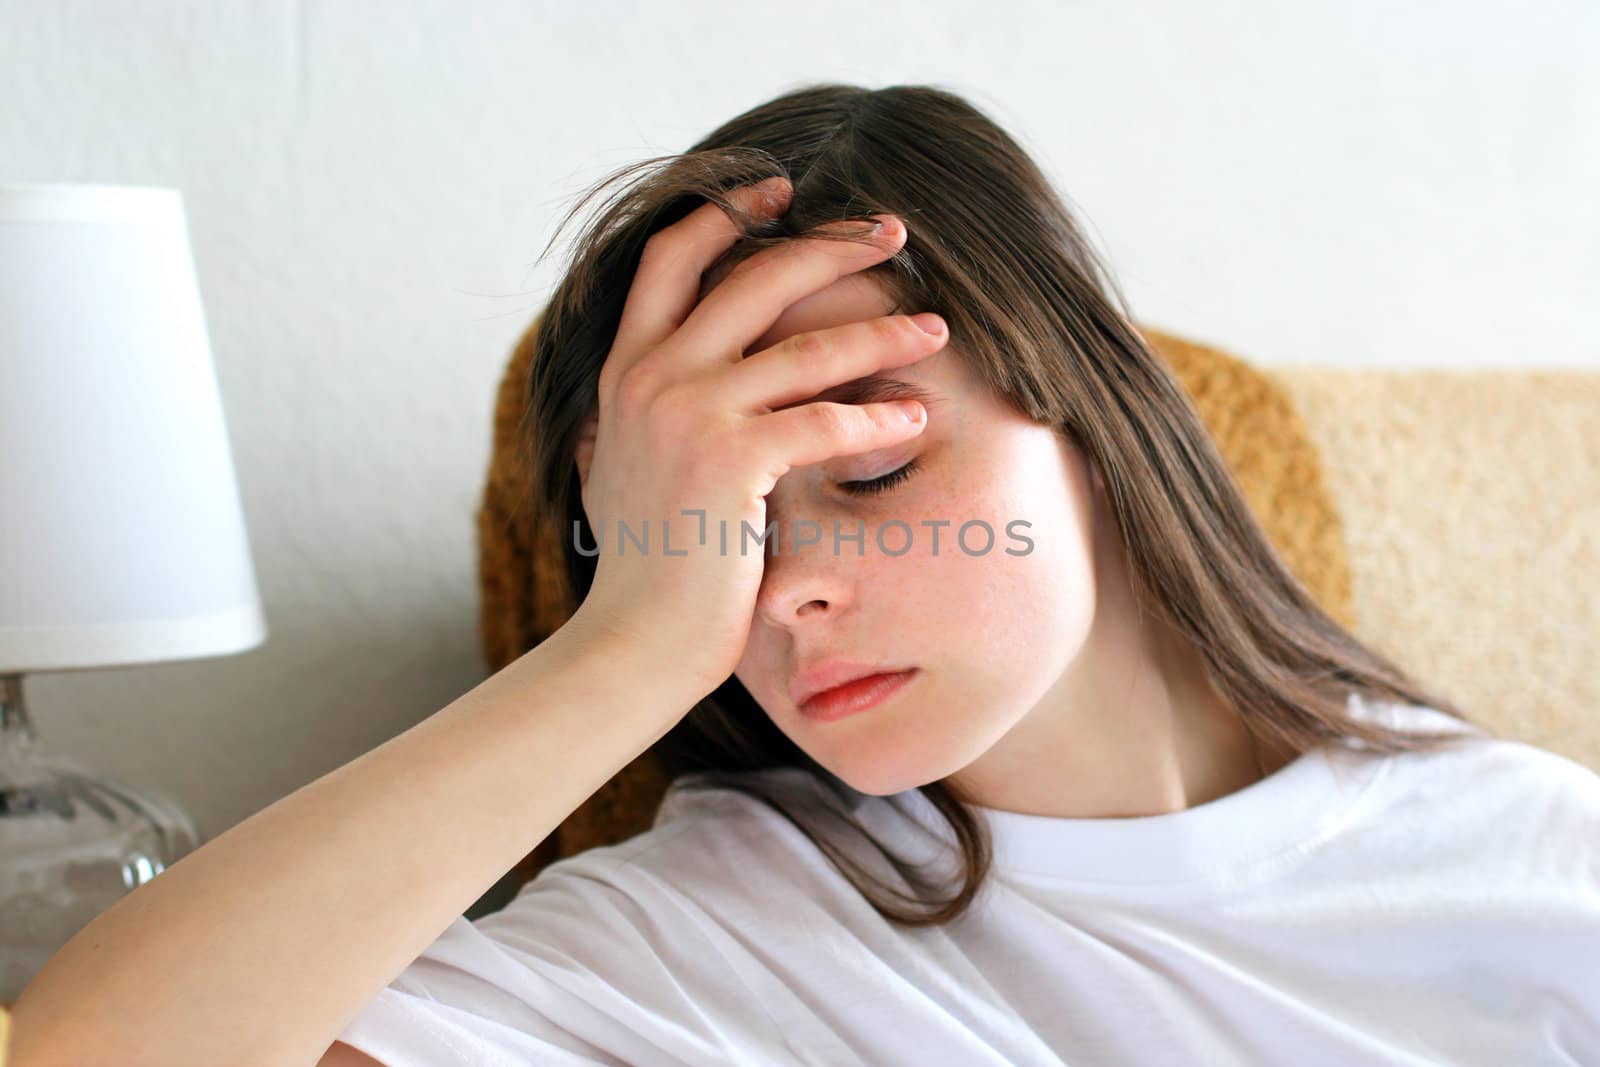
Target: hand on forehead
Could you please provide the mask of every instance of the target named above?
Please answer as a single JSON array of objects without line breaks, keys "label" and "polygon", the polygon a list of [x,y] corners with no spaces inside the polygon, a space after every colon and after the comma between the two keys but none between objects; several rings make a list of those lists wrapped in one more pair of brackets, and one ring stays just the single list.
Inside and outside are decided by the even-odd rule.
[{"label": "hand on forehead", "polygon": [[[895,313],[894,303],[882,283],[863,272],[843,276],[826,287],[788,306],[761,337],[745,351],[747,357],[800,333],[818,330]],[[704,276],[699,299],[703,300],[727,275],[729,268],[720,270],[714,268]],[[592,403],[585,424],[592,429],[597,420],[597,409]]]},{"label": "hand on forehead", "polygon": [[824,288],[789,305],[773,322],[769,329],[746,350],[746,357],[798,334],[870,319],[895,313],[894,302],[880,282],[864,273],[845,275]]}]

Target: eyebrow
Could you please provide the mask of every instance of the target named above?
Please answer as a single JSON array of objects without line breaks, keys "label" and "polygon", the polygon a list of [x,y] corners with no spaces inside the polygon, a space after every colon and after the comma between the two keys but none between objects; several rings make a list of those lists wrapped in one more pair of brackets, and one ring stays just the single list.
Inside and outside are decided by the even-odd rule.
[{"label": "eyebrow", "polygon": [[801,403],[832,402],[857,405],[902,400],[916,400],[931,411],[943,404],[943,399],[938,394],[919,384],[882,374],[873,374],[835,385]]}]

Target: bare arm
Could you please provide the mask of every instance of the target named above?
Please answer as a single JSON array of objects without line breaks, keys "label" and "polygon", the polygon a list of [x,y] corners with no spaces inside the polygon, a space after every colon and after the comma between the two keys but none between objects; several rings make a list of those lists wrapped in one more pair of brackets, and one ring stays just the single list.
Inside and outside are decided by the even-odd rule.
[{"label": "bare arm", "polygon": [[[752,256],[696,304],[703,273],[742,233],[720,206],[708,203],[649,238],[600,378],[592,427],[576,457],[588,519],[628,516],[673,524],[678,558],[603,552],[578,614],[549,640],[415,727],[254,815],[129,895],[78,933],[42,970],[15,1005],[14,1067],[99,1063],[308,1065],[354,1052],[331,1044],[353,1017],[530,848],[735,670],[747,639],[764,570],[762,553],[683,552],[700,529],[684,507],[734,530],[767,528],[765,499],[786,470],[909,440],[925,426],[922,410],[897,404],[794,403],[828,387],[925,358],[945,343],[943,324],[932,334],[905,315],[880,316],[795,337],[743,358],[785,308],[848,273],[882,262],[904,241],[905,228],[890,216],[882,230],[847,242],[796,240]],[[768,182],[731,193],[749,210],[784,211],[792,190]]]},{"label": "bare arm", "polygon": [[314,1065],[351,1019],[508,869],[590,795],[667,731],[703,693],[658,666],[652,656],[575,618],[549,639],[418,725],[260,811],[186,857],[88,924],[46,964],[14,1005],[13,1067],[100,1063],[214,1066],[223,1063]]}]

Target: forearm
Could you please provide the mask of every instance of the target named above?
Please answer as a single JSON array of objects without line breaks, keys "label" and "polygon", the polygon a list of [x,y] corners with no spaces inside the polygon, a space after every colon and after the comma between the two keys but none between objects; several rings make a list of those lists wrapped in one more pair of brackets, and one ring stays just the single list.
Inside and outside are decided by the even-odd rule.
[{"label": "forearm", "polygon": [[615,773],[665,733],[700,694],[666,680],[620,642],[577,629],[575,620],[544,643],[411,729],[267,807],[178,862],[88,924],[47,963],[14,1005],[14,1063],[19,1067],[98,1062],[126,1064],[313,1064],[353,1016],[493,883]]}]

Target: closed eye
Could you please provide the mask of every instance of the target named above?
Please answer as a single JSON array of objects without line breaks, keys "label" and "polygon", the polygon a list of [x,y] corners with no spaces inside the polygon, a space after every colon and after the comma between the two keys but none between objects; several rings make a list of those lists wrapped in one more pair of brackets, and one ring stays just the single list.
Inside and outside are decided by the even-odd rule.
[{"label": "closed eye", "polygon": [[863,496],[880,494],[905,481],[917,468],[917,460],[913,459],[897,470],[871,480],[841,482],[838,487],[853,495]]}]

